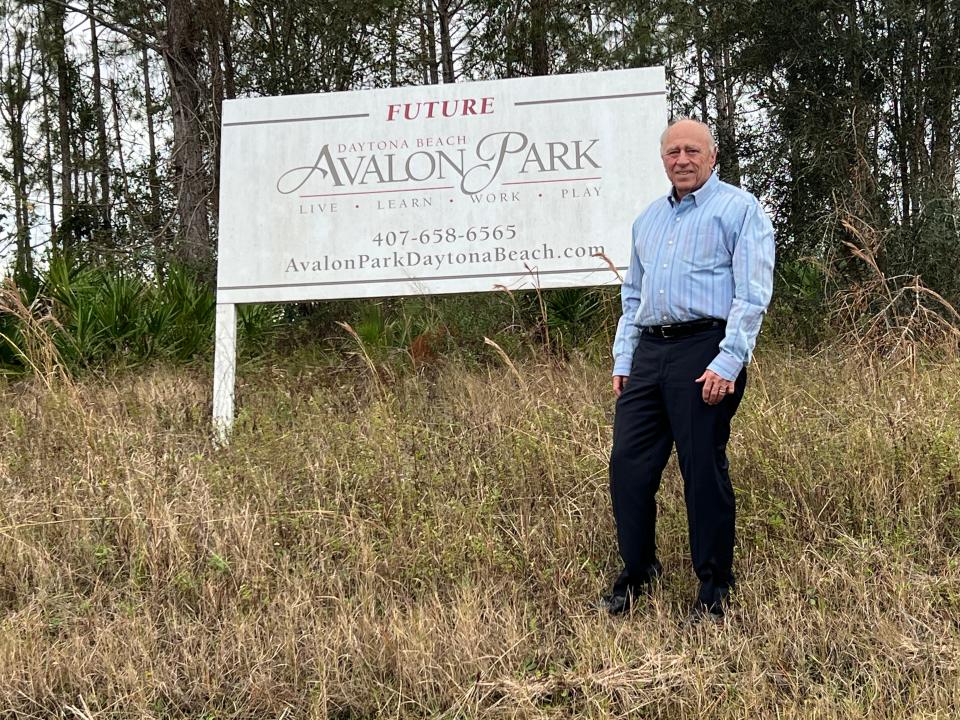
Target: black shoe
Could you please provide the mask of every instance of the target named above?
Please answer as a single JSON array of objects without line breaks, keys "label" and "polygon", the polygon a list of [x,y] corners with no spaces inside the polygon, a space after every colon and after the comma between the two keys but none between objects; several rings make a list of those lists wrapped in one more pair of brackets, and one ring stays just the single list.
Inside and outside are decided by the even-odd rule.
[{"label": "black shoe", "polygon": [[687,627],[706,623],[723,624],[725,617],[724,603],[714,603],[709,605],[699,600],[697,600],[691,609],[684,623]]},{"label": "black shoe", "polygon": [[655,559],[638,577],[643,579],[640,583],[631,582],[631,577],[627,570],[623,570],[614,582],[611,592],[601,597],[600,608],[615,616],[626,614],[638,599],[652,594],[653,585],[662,574],[662,565]]},{"label": "black shoe", "polygon": [[613,593],[602,596],[600,604],[600,608],[607,611],[611,615],[616,616],[628,614],[633,604],[633,597],[632,593]]},{"label": "black shoe", "polygon": [[600,608],[607,611],[611,616],[618,616],[628,614],[641,598],[648,597],[652,591],[652,583],[647,583],[625,591],[616,591],[602,596],[600,604]]}]

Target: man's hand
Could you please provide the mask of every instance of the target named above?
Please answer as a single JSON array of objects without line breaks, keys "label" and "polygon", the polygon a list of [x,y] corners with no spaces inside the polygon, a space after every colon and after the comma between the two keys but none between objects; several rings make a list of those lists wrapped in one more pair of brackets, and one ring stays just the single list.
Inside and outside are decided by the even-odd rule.
[{"label": "man's hand", "polygon": [[726,380],[711,370],[706,370],[700,377],[696,379],[696,383],[703,383],[702,396],[704,402],[710,405],[716,405],[728,395],[734,393],[734,382]]},{"label": "man's hand", "polygon": [[627,383],[628,378],[627,376],[613,375],[613,388],[616,399],[620,397]]}]

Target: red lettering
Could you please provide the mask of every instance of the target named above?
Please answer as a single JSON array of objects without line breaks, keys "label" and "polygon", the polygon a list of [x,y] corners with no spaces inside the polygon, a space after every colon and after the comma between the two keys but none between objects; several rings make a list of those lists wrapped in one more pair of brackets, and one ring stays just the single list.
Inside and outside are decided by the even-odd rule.
[{"label": "red lettering", "polygon": [[426,119],[447,117],[494,114],[493,97],[486,97],[482,98],[467,98],[456,100],[436,100],[387,104],[387,121],[392,121],[400,119],[414,120],[422,116]]}]

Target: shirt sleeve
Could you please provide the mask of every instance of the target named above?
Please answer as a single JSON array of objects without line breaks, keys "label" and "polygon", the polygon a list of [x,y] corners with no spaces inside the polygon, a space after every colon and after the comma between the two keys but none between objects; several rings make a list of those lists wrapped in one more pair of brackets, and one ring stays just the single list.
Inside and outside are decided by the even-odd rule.
[{"label": "shirt sleeve", "polygon": [[632,359],[639,337],[639,330],[635,321],[640,304],[643,269],[637,251],[636,233],[638,224],[635,222],[631,231],[631,253],[628,268],[621,289],[622,315],[619,320],[613,347],[613,356],[614,360],[613,375],[629,376],[632,364]]},{"label": "shirt sleeve", "polygon": [[772,295],[775,248],[772,223],[758,202],[754,202],[746,214],[734,247],[732,262],[734,285],[733,301],[727,320],[725,336],[720,345],[720,352],[707,368],[727,380],[734,381],[744,366],[750,361],[763,318]]}]

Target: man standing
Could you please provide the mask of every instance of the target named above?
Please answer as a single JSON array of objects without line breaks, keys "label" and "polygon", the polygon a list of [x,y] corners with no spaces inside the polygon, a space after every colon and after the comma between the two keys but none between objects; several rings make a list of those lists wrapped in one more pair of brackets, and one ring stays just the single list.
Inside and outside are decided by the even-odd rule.
[{"label": "man standing", "polygon": [[691,618],[721,617],[735,578],[732,571],[736,506],[725,451],[733,418],[745,390],[747,365],[772,292],[774,245],[772,224],[754,195],[723,182],[713,172],[718,150],[707,126],[686,118],[670,125],[661,138],[661,156],[672,187],[670,194],[655,201],[638,216],[632,227],[633,252],[622,288],[622,313],[614,345],[613,389],[617,399],[610,467],[610,486],[620,554],[625,567],[603,602],[611,615],[628,612],[634,599],[647,592],[662,570],[655,546],[656,491],[674,443],[683,479],[693,566],[700,583]]}]

